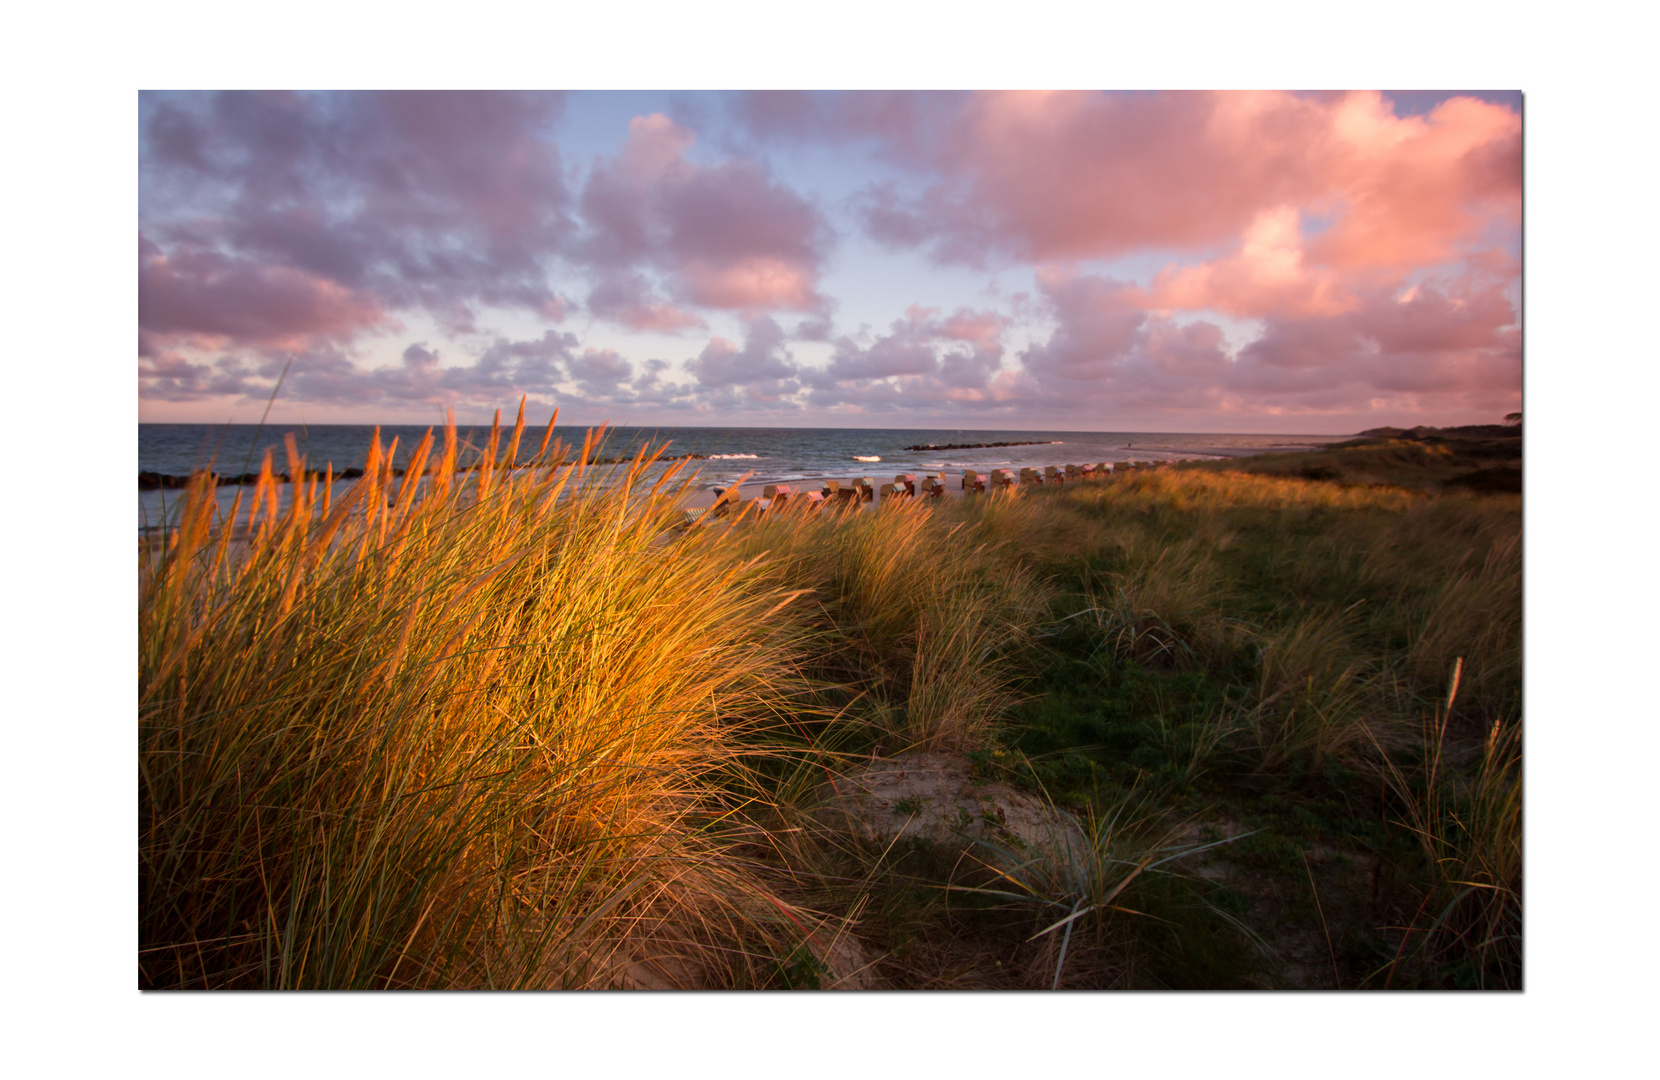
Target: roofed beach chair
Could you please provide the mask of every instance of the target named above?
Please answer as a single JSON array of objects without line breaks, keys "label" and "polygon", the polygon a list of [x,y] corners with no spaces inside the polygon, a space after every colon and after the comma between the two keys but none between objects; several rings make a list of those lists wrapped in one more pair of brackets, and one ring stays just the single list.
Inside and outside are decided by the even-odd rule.
[{"label": "roofed beach chair", "polygon": [[1037,486],[1043,483],[1042,477],[1035,468],[1026,467],[1020,470],[1019,481],[1021,485],[1030,485]]},{"label": "roofed beach chair", "polygon": [[902,485],[905,489],[907,494],[912,495],[916,494],[916,474],[897,474],[894,481],[896,485]]},{"label": "roofed beach chair", "polygon": [[789,484],[772,484],[765,487],[763,491],[763,497],[773,503],[776,507],[781,509],[791,501],[792,489]]},{"label": "roofed beach chair", "polygon": [[1066,477],[1063,471],[1055,466],[1051,465],[1044,469],[1044,480],[1045,484],[1058,485],[1064,484]]},{"label": "roofed beach chair", "polygon": [[714,488],[715,502],[707,509],[710,517],[721,517],[738,509],[741,502],[741,489],[736,486],[726,488]]},{"label": "roofed beach chair", "polygon": [[986,490],[987,478],[973,470],[965,470],[962,480],[962,490],[966,493],[982,493]]},{"label": "roofed beach chair", "polygon": [[1074,482],[1082,479],[1083,474],[1077,465],[1070,463],[1064,466],[1064,474],[1067,482]]},{"label": "roofed beach chair", "polygon": [[891,500],[900,500],[909,498],[911,494],[905,485],[899,482],[882,485],[880,491],[881,500],[884,504]]},{"label": "roofed beach chair", "polygon": [[944,498],[946,486],[938,476],[931,476],[926,479],[924,487],[925,497],[932,499]]},{"label": "roofed beach chair", "polygon": [[874,502],[876,497],[876,489],[871,477],[861,477],[853,481],[853,487],[856,493],[856,501],[865,502]]},{"label": "roofed beach chair", "polygon": [[1009,470],[1000,468],[993,471],[991,478],[993,490],[1007,490],[1012,491],[1017,490],[1014,476]]}]

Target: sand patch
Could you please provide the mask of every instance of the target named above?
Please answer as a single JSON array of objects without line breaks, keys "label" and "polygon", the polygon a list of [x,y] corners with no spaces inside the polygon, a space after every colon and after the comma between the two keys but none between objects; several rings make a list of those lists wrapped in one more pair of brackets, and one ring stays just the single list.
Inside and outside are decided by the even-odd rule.
[{"label": "sand patch", "polygon": [[1086,845],[1084,830],[1073,816],[1003,782],[973,777],[972,765],[965,758],[941,753],[912,753],[869,762],[837,778],[833,786],[827,785],[817,817],[829,826],[849,828],[869,843],[886,844],[900,838],[913,838],[966,850],[982,841],[991,846],[1029,851],[1082,852]]}]

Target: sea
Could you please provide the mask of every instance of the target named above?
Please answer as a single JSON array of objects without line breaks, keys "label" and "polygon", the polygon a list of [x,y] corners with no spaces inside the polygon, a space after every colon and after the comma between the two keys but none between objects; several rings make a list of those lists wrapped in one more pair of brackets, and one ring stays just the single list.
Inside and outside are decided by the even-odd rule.
[{"label": "sea", "polygon": [[[765,483],[869,476],[880,482],[902,473],[926,473],[1124,461],[1208,460],[1311,449],[1353,436],[943,429],[678,427],[674,428],[616,427],[607,429],[595,457],[632,458],[643,444],[673,456],[696,455],[687,465],[695,489],[725,486],[748,474],[748,482]],[[362,468],[375,427],[367,425],[226,425],[140,423],[138,434],[139,471],[175,476],[210,467],[221,476],[257,472],[266,449],[272,451],[274,472],[286,471],[285,436],[291,433],[309,468]],[[139,529],[165,524],[173,515],[181,493],[174,489],[139,490]],[[430,428],[423,426],[387,426],[378,428],[383,447],[397,437],[396,463],[401,464]],[[481,448],[488,442],[488,426],[457,427],[462,447]],[[520,460],[533,456],[547,429],[527,427],[521,442]],[[552,437],[579,448],[589,429],[559,425]],[[217,493],[227,508],[237,488],[226,484]],[[442,446],[442,430],[434,430],[434,439]]]}]

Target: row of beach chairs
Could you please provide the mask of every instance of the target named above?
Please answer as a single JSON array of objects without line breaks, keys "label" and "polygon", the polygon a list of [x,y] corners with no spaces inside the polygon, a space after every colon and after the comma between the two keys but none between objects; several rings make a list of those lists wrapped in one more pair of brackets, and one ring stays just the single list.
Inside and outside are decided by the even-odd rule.
[{"label": "row of beach chairs", "polygon": [[[915,473],[896,474],[893,483],[876,484],[871,477],[856,478],[844,483],[833,479],[825,480],[820,491],[797,490],[796,484],[767,484],[760,499],[742,501],[739,487],[715,488],[715,501],[711,507],[685,511],[686,526],[706,517],[717,518],[752,508],[758,514],[778,512],[787,508],[814,511],[825,505],[840,506],[913,498],[936,499],[944,497],[947,488],[941,474],[926,474],[920,481]],[[1150,464],[1131,460],[1117,463],[1093,463],[1020,469],[1018,475],[1010,469],[994,469],[988,475],[966,469],[961,478],[961,490],[968,494],[1102,480]]]}]

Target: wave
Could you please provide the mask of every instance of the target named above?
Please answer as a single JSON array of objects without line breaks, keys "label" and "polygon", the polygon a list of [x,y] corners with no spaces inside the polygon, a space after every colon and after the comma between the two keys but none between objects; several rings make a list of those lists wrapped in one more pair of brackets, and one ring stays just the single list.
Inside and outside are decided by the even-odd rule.
[{"label": "wave", "polygon": [[852,460],[863,462],[878,462],[883,459],[879,456],[864,456],[854,455]]},{"label": "wave", "polygon": [[707,455],[707,460],[753,459],[757,459],[759,455],[751,454],[737,453],[739,454],[713,454]]}]

